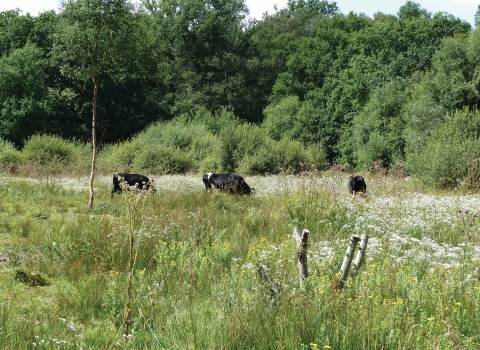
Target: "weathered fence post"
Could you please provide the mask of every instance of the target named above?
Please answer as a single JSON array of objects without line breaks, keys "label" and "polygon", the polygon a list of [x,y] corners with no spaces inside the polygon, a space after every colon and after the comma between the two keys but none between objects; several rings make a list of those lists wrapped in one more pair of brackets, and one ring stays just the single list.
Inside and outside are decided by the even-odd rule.
[{"label": "weathered fence post", "polygon": [[277,295],[279,294],[279,290],[276,288],[274,284],[269,277],[266,271],[266,269],[264,265],[262,264],[260,264],[258,271],[262,279],[269,288],[271,292],[275,295]]},{"label": "weathered fence post", "polygon": [[306,229],[304,229],[301,235],[298,227],[294,227],[294,235],[297,245],[297,249],[298,265],[300,276],[300,285],[303,290],[305,287],[305,280],[308,276],[308,266],[307,259],[308,241],[309,231]]},{"label": "weathered fence post", "polygon": [[346,281],[350,267],[353,257],[354,252],[357,245],[360,240],[360,237],[356,235],[353,235],[350,242],[343,260],[340,270],[340,275],[337,286],[337,289],[342,289]]},{"label": "weathered fence post", "polygon": [[352,276],[356,276],[364,261],[365,254],[368,243],[368,235],[362,233],[359,248],[357,254],[353,263],[352,274]]}]

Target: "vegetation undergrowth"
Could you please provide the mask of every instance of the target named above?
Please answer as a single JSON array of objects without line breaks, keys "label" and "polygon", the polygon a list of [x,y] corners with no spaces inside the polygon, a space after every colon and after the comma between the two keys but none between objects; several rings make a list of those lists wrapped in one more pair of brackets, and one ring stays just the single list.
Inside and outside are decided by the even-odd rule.
[{"label": "vegetation undergrowth", "polygon": [[[0,186],[0,347],[4,349],[25,348],[76,348],[91,349],[121,347],[135,349],[203,349],[220,348],[224,349],[419,348],[438,349],[459,347],[473,350],[479,347],[478,329],[480,310],[478,213],[480,209],[477,195],[448,193],[439,194],[425,193],[408,180],[380,174],[364,174],[369,186],[367,196],[350,197],[346,188],[347,174],[339,170],[295,176],[248,177],[246,181],[258,191],[252,196],[230,196],[220,192],[206,193],[200,176],[157,176],[157,193],[127,191],[110,199],[111,178],[98,180],[96,205],[91,212],[86,209],[87,189],[67,186],[61,181],[35,181],[20,177],[6,177]],[[369,234],[366,261],[359,274],[341,291],[335,290],[335,280],[351,234]],[[301,288],[296,261],[296,244],[291,232],[294,226],[310,229],[308,253],[309,273],[306,292]],[[259,264],[263,264],[280,293],[273,296],[258,274]],[[30,281],[46,281],[41,285]]]}]

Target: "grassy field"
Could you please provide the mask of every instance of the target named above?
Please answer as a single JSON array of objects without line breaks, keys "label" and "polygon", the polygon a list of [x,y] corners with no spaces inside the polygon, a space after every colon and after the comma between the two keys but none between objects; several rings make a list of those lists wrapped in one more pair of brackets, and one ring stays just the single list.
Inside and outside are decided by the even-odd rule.
[{"label": "grassy field", "polygon": [[[111,176],[97,177],[94,209],[87,211],[88,177],[75,178],[37,179],[4,176],[0,188],[0,349],[7,349],[327,349],[480,349],[480,240],[479,231],[480,195],[464,193],[428,193],[415,186],[409,179],[367,174],[368,196],[353,198],[347,192],[348,173],[325,172],[300,176],[246,177],[247,182],[257,190],[253,196],[231,196],[217,192],[207,194],[200,176],[163,176],[154,178],[159,192],[152,195],[134,191],[110,198]],[[359,274],[340,291],[335,288],[338,271],[351,235],[369,235],[366,261]],[[292,235],[294,225],[310,231],[308,258],[310,276],[306,282],[306,290],[301,288],[296,259],[296,243]],[[260,263],[264,265],[281,294],[273,296],[257,272]]]}]

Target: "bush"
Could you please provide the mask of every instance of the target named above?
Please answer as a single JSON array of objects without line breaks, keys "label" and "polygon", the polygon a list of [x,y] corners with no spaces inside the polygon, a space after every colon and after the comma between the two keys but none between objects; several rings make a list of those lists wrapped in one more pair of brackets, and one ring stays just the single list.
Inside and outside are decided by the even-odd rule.
[{"label": "bush", "polygon": [[240,162],[238,169],[239,169],[239,172],[250,175],[257,174],[278,173],[278,168],[273,149],[274,145],[276,142],[270,139],[269,138],[262,146],[258,148],[254,154],[248,154],[244,156]]},{"label": "bush", "polygon": [[107,146],[100,154],[99,159],[99,165],[104,168],[109,172],[114,171],[124,171],[128,172],[130,167],[134,164],[135,158],[144,147],[143,141],[135,140],[130,141],[125,141],[125,142]]},{"label": "bush", "polygon": [[133,168],[137,171],[155,172],[162,174],[182,173],[207,169],[211,171],[211,166],[216,163],[212,160],[219,157],[219,139],[209,131],[205,125],[189,121],[181,117],[171,121],[156,123],[129,141],[107,147],[103,153],[101,164],[112,167],[114,171],[122,170],[129,171]]},{"label": "bush", "polygon": [[414,156],[412,154],[408,159],[408,166],[412,173],[420,179],[423,183],[432,188],[442,188],[454,186],[464,183],[471,174],[476,172],[476,164],[475,159],[480,158],[480,145],[479,141],[480,131],[480,114],[477,112],[470,112],[465,110],[456,112],[447,118],[445,122],[436,130],[432,132],[424,149]]},{"label": "bush", "polygon": [[213,114],[203,108],[199,108],[193,118],[192,122],[206,126],[206,130],[207,130],[215,135],[219,135],[222,130],[223,130],[224,126],[230,123],[235,123],[233,124],[238,125],[242,122],[235,116],[233,112],[227,108],[222,109]]},{"label": "bush", "polygon": [[12,143],[8,142],[9,141],[0,140],[0,165],[3,170],[10,172],[14,172],[18,169],[18,165],[23,164],[24,160],[22,153],[14,147]]},{"label": "bush", "polygon": [[273,148],[273,152],[278,170],[288,173],[295,174],[305,170],[310,161],[308,154],[305,150],[302,144],[298,141],[292,140],[285,137],[275,144]]},{"label": "bush", "polygon": [[45,165],[53,162],[57,162],[63,165],[67,165],[78,160],[79,156],[74,143],[63,139],[61,137],[50,135],[34,135],[26,141],[22,152],[27,161],[33,161],[38,163],[41,165]]},{"label": "bush", "polygon": [[133,165],[135,169],[149,173],[164,174],[174,174],[185,173],[194,170],[194,161],[187,153],[178,148],[168,147],[162,144],[155,144],[144,148],[136,157]]},{"label": "bush", "polygon": [[310,144],[316,142],[317,138],[318,122],[317,110],[307,101],[301,102],[297,96],[287,96],[281,100],[276,104],[267,106],[264,111],[265,117],[262,126],[270,137],[279,142],[285,135],[291,139],[299,140],[304,144]]},{"label": "bush", "polygon": [[232,122],[225,126],[220,135],[220,162],[222,171],[228,172],[232,172],[239,167],[245,168],[245,160],[251,159],[259,156],[260,153],[263,156],[270,157],[267,151],[271,149],[268,143],[272,141],[267,135],[264,129],[254,124],[244,123],[238,125]]},{"label": "bush", "polygon": [[[328,165],[328,157],[323,144],[320,143],[316,144],[312,144],[306,149],[308,162],[307,165],[316,170],[325,170]],[[308,170],[310,169],[305,169]]]},{"label": "bush", "polygon": [[223,128],[220,134],[220,163],[221,171],[226,172],[232,172],[236,169],[239,164],[240,149],[239,145],[240,145],[244,136],[244,129],[236,125],[236,123],[230,122]]}]

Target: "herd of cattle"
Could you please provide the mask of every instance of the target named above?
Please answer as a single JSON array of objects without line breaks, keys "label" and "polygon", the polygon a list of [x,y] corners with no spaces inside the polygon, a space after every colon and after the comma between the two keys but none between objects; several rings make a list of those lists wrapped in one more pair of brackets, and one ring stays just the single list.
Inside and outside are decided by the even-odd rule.
[{"label": "herd of cattle", "polygon": [[[214,186],[217,189],[233,194],[244,194],[249,195],[255,191],[255,189],[250,187],[240,175],[236,174],[220,174],[208,173],[203,176],[203,182],[207,191],[211,191]],[[111,193],[112,198],[115,192],[119,194],[122,192],[122,181],[130,187],[146,190],[155,190],[154,184],[147,176],[139,174],[119,173],[113,174],[113,189]],[[354,196],[358,193],[366,193],[367,188],[365,180],[362,176],[355,175],[351,177],[348,182],[348,191]]]}]

